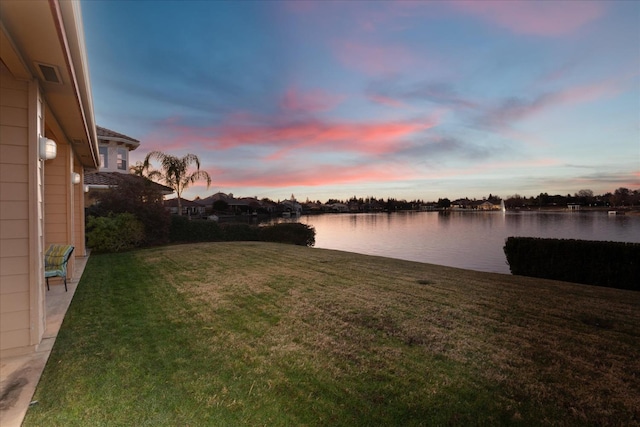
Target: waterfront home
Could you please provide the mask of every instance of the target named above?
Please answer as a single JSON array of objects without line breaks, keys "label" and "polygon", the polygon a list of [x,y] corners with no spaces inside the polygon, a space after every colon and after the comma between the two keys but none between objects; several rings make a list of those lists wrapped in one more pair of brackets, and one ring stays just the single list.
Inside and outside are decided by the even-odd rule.
[{"label": "waterfront home", "polygon": [[[205,206],[199,201],[193,201],[181,198],[180,197],[180,202],[182,209],[182,215],[188,216],[201,217],[205,217]],[[172,198],[174,199],[165,200],[164,206],[170,213],[174,214],[178,214],[178,198]]]},{"label": "waterfront home", "polygon": [[54,243],[73,245],[75,249],[68,265],[69,278],[73,279],[75,258],[85,256],[84,189],[82,184],[84,175],[99,168],[99,155],[80,6],[79,2],[49,1],[0,1],[0,301],[0,357],[34,353],[40,345],[46,328],[46,304],[47,294],[44,275],[44,254],[47,247]]},{"label": "waterfront home", "polygon": [[484,202],[478,204],[476,208],[479,210],[483,211],[500,210],[500,205],[497,205],[488,201],[482,201]]},{"label": "waterfront home", "polygon": [[[125,179],[132,179],[147,180],[147,178],[135,175],[130,172],[129,153],[140,146],[140,141],[128,136],[100,126],[96,126],[96,131],[98,142],[100,169],[99,171],[88,173],[84,176],[85,203],[87,206],[95,203],[95,197],[98,192],[117,187]],[[149,185],[151,185],[164,196],[172,194],[174,191],[169,187],[153,182],[149,181]]]}]

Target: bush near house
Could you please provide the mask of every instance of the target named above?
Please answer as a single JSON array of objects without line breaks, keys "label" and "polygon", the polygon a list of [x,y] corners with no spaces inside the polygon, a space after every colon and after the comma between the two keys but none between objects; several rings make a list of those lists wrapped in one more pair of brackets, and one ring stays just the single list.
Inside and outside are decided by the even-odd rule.
[{"label": "bush near house", "polygon": [[640,283],[638,279],[640,275],[640,244],[636,243],[590,241],[567,239],[551,239],[524,237],[509,237],[504,247],[504,251],[512,274],[557,280],[615,288],[640,291]]},{"label": "bush near house", "polygon": [[123,213],[131,213],[143,224],[144,230],[143,244],[147,246],[165,244],[169,241],[170,214],[163,206],[163,197],[150,180],[141,177],[124,175],[117,188],[110,189],[106,191],[95,192],[92,196],[97,202],[88,209],[88,214],[96,217],[100,217]]},{"label": "bush near house", "polygon": [[88,240],[87,244],[93,250],[97,252],[119,252],[141,246],[145,236],[144,227],[143,223],[130,213],[121,213],[121,214],[99,217],[88,216],[86,236]]}]

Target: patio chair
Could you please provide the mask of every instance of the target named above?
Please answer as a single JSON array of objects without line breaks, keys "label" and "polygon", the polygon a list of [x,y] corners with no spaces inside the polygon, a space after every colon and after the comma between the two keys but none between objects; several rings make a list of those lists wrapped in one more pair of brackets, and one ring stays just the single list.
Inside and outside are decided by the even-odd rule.
[{"label": "patio chair", "polygon": [[67,265],[70,257],[74,249],[75,246],[67,245],[51,244],[45,254],[45,277],[47,286],[47,290],[49,290],[49,277],[59,277],[63,278],[66,293],[67,289]]}]

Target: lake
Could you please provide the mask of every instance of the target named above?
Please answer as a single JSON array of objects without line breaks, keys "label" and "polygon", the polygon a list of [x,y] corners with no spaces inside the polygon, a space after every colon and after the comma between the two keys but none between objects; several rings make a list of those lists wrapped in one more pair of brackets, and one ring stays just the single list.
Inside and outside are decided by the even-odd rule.
[{"label": "lake", "polygon": [[487,272],[510,273],[503,250],[506,237],[515,236],[632,242],[640,242],[640,217],[628,215],[609,215],[605,212],[454,212],[447,213],[431,212],[398,212],[394,213],[304,215],[296,220],[312,226],[316,229],[316,247],[346,251],[456,267]]}]

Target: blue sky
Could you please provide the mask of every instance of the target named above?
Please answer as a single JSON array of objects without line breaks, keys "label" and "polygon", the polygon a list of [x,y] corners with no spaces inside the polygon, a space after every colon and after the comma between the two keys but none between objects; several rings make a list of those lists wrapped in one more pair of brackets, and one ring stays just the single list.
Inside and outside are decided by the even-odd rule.
[{"label": "blue sky", "polygon": [[81,3],[97,124],[140,140],[142,145],[130,155],[133,164],[154,149],[176,155],[197,154],[212,179],[212,186],[196,185],[184,193],[184,198],[205,197],[217,191],[276,200],[295,194],[298,200],[361,197],[437,200],[441,198],[552,194],[573,194],[584,188],[601,194],[622,187],[640,190],[640,1],[505,2],[501,1],[396,2],[282,1],[91,1]]}]

